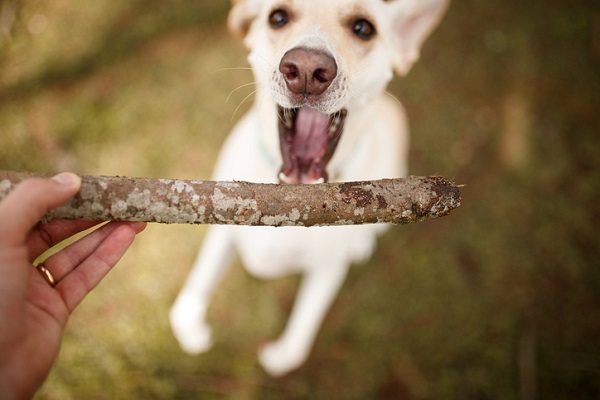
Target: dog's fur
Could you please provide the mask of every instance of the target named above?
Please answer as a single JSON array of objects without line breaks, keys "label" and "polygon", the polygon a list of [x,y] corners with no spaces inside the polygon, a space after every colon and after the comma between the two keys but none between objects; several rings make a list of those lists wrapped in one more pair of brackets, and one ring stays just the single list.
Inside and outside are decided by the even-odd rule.
[{"label": "dog's fur", "polygon": [[[316,183],[324,180],[351,181],[405,176],[407,170],[408,133],[404,114],[398,102],[384,91],[394,72],[404,76],[418,58],[421,45],[440,20],[450,0],[338,0],[326,3],[322,0],[235,0],[229,18],[229,28],[243,39],[250,52],[248,59],[255,76],[257,89],[255,104],[237,125],[222,148],[214,176],[215,180],[241,180],[261,182]],[[269,374],[279,376],[299,367],[307,358],[321,323],[345,277],[350,264],[364,260],[371,255],[377,235],[387,228],[383,224],[339,227],[293,228],[214,226],[210,228],[196,263],[170,314],[172,328],[183,349],[191,354],[206,351],[211,345],[211,331],[205,320],[211,297],[230,260],[233,248],[238,251],[249,273],[262,278],[275,278],[286,274],[301,273],[303,278],[289,322],[280,338],[259,350],[259,361]],[[308,113],[303,122],[317,113],[348,116],[344,119],[329,121],[339,143],[329,162],[312,159],[302,164],[292,156],[283,156],[279,128],[293,113],[288,110],[301,108]],[[318,147],[307,151],[328,158],[309,136],[304,145]],[[326,63],[327,67],[313,66],[314,62]],[[339,138],[338,124],[343,126],[343,132]]]}]

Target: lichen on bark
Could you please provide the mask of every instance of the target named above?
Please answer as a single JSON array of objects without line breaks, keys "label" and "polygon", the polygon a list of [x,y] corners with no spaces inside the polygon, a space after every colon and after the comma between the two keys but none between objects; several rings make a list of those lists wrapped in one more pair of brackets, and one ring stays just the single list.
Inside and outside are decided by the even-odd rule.
[{"label": "lichen on bark", "polygon": [[[329,183],[310,185],[286,185],[254,183],[237,181],[229,182],[98,176],[82,176],[82,185],[79,193],[65,205],[53,210],[46,215],[46,221],[57,218],[102,221],[133,221],[187,224],[224,224],[278,226],[301,226],[344,225],[376,223],[406,224],[444,216],[460,205],[460,187],[439,176],[427,177],[411,176],[404,178],[356,182]],[[47,175],[8,171],[0,171],[0,200],[6,196],[16,184],[27,178]]]}]

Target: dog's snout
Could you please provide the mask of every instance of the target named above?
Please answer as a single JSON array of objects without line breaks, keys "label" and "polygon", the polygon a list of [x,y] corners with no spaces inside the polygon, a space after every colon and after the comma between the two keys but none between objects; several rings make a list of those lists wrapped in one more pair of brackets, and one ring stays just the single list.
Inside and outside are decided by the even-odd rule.
[{"label": "dog's snout", "polygon": [[287,86],[293,93],[305,95],[320,95],[330,86],[337,74],[337,65],[333,57],[324,51],[299,47],[286,52],[282,58],[279,66],[279,70],[283,76]]}]

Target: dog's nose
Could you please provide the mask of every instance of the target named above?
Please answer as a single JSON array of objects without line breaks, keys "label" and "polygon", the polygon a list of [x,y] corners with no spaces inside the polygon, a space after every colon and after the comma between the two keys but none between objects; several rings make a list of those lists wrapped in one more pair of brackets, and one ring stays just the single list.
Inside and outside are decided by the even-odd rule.
[{"label": "dog's nose", "polygon": [[299,47],[286,52],[282,58],[279,66],[279,70],[282,74],[289,90],[296,94],[311,95],[321,95],[330,85],[337,74],[337,65],[333,57],[324,51]]}]

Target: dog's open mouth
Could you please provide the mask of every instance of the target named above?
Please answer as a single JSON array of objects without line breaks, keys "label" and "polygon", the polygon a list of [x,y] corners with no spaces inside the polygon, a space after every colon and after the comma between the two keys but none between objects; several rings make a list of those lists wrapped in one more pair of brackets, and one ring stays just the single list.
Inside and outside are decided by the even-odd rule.
[{"label": "dog's open mouth", "polygon": [[295,184],[300,183],[320,183],[328,181],[327,165],[334,153],[343,131],[347,111],[343,109],[331,115],[325,114],[307,106],[291,109],[284,109],[278,105],[280,145],[283,161],[279,174],[279,179],[281,183]]}]

